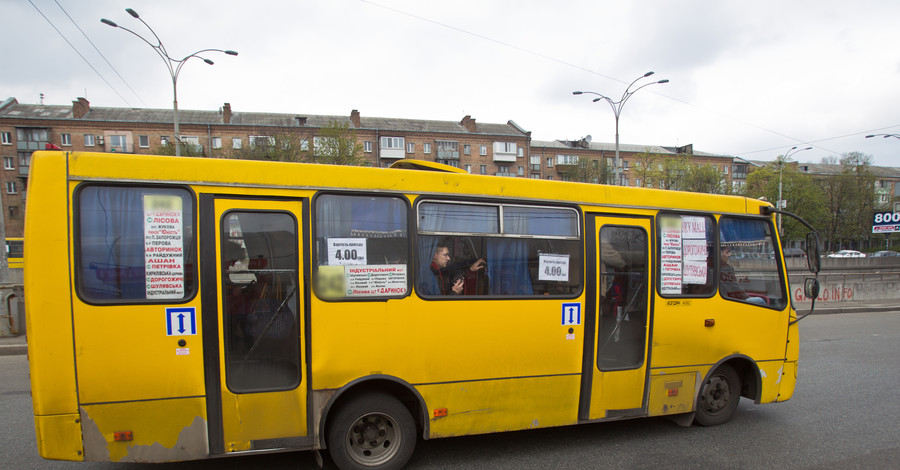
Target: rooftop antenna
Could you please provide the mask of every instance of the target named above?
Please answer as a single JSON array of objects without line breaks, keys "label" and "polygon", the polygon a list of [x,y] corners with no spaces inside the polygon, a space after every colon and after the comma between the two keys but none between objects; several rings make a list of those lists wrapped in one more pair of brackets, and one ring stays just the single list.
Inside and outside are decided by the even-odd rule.
[{"label": "rooftop antenna", "polygon": [[40,105],[43,105],[44,103],[44,93],[40,93]]}]

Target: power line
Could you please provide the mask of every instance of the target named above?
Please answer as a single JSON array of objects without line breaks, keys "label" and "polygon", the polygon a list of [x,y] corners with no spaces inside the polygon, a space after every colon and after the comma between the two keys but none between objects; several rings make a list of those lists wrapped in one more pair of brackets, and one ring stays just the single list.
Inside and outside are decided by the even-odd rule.
[{"label": "power line", "polygon": [[124,96],[121,95],[112,85],[80,52],[66,37],[40,9],[34,4],[32,0],[28,0],[29,2],[35,9],[48,23],[78,55],[109,87],[114,92],[130,107],[133,107]]},{"label": "power line", "polygon": [[[149,109],[149,107],[140,96],[110,62],[76,22],[68,13],[60,3],[58,0],[54,0],[57,5],[92,46],[95,50],[126,86],[139,100],[144,106],[144,107]],[[158,118],[154,113],[154,117]]]},{"label": "power line", "polygon": [[[509,43],[437,21],[401,10],[383,5],[370,0],[360,0],[361,2],[422,21],[455,31],[505,47],[595,75],[627,85],[629,82],[565,61]],[[823,139],[818,141],[804,142],[803,140],[733,116],[701,107],[685,100],[680,99],[655,90],[649,90],[649,92],[671,100],[697,109],[701,111],[722,117],[802,144],[809,144],[831,139]],[[837,154],[837,152],[821,147],[815,146],[821,150],[831,153]],[[751,153],[761,152],[765,150],[759,150]]]}]

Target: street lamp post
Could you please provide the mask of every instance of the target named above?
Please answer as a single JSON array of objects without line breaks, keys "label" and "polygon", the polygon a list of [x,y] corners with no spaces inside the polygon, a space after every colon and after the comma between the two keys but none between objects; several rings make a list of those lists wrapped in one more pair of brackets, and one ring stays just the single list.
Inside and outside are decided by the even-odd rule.
[{"label": "street lamp post", "polygon": [[[778,200],[776,206],[777,209],[782,210],[784,209],[784,205],[782,201],[782,191],[783,169],[785,163],[790,156],[803,151],[812,149],[812,146],[799,149],[797,145],[785,152],[782,159],[779,163],[779,185]],[[779,212],[777,215],[777,226],[779,234],[779,237],[783,237],[782,217]]]},{"label": "street lamp post", "polygon": [[629,84],[622,96],[617,102],[611,98],[599,93],[590,91],[574,91],[572,95],[590,94],[598,96],[592,100],[594,103],[604,99],[610,105],[613,111],[615,119],[615,154],[614,169],[615,185],[621,185],[620,164],[619,139],[619,119],[625,103],[632,95],[642,88],[655,84],[660,84],[669,83],[668,79],[660,80],[643,84],[633,90],[630,90],[633,85],[640,80],[654,74],[654,71],[649,71],[636,79]]},{"label": "street lamp post", "polygon": [[152,33],[156,43],[154,44],[139,34],[112,21],[104,18],[100,20],[104,24],[127,31],[151,46],[165,63],[171,77],[173,89],[173,99],[175,150],[176,157],[181,155],[181,144],[178,114],[177,89],[177,79],[184,64],[191,58],[197,58],[210,65],[215,63],[211,60],[200,56],[199,54],[210,52],[221,52],[228,55],[237,56],[237,52],[232,50],[212,49],[204,49],[196,51],[180,59],[176,59],[171,57],[155,31],[140,17],[136,11],[130,8],[126,8],[126,12],[139,21]]}]

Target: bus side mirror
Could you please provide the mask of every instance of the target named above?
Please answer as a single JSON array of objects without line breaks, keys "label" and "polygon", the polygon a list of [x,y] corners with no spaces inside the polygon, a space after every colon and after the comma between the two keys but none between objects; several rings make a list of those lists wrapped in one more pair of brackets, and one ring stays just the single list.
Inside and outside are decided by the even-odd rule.
[{"label": "bus side mirror", "polygon": [[817,232],[808,232],[806,238],[806,252],[809,271],[817,274],[820,270],[820,261],[819,240]]},{"label": "bus side mirror", "polygon": [[817,278],[806,278],[804,285],[804,294],[807,299],[816,299],[818,296],[820,288],[819,282]]}]

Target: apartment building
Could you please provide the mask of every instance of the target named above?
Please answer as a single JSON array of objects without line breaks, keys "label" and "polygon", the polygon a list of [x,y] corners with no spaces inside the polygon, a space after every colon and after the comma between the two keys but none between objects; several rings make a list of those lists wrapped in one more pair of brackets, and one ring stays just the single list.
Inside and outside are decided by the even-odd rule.
[{"label": "apartment building", "polygon": [[[749,162],[738,157],[695,151],[692,145],[673,147],[646,145],[619,144],[619,184],[626,186],[646,186],[645,182],[641,180],[639,168],[651,160],[659,166],[665,158],[687,157],[693,165],[709,165],[721,173],[722,179],[726,185],[737,188],[742,187],[745,183]],[[614,143],[592,142],[589,137],[574,141],[532,141],[529,156],[529,176],[535,178],[567,180],[570,168],[585,160],[599,163],[604,162],[609,169],[615,168],[616,147]]]},{"label": "apartment building", "polygon": [[[228,102],[217,111],[179,110],[181,140],[194,155],[216,158],[231,158],[240,155],[240,150],[258,145],[290,141],[314,155],[319,131],[335,123],[348,126],[362,147],[365,165],[388,166],[398,160],[415,159],[435,161],[463,169],[471,173],[501,176],[523,176],[531,135],[512,121],[503,124],[478,122],[469,115],[458,121],[444,121],[367,117],[354,110],[346,116],[309,115],[245,112],[234,111]],[[0,153],[4,169],[0,177],[0,199],[4,213],[5,238],[22,237],[30,156],[34,151],[50,148],[71,151],[95,151],[128,154],[153,154],[173,140],[173,111],[169,109],[146,109],[94,107],[84,97],[73,101],[71,106],[20,104],[14,97],[0,103]]]}]

